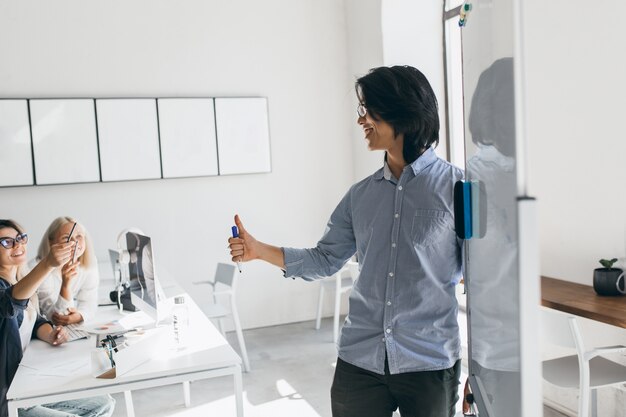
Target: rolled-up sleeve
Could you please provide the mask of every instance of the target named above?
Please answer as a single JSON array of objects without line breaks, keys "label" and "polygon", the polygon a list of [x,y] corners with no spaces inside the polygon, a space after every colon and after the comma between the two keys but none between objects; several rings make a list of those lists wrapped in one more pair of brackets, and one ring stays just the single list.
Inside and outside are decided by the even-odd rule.
[{"label": "rolled-up sleeve", "polygon": [[3,281],[0,285],[0,317],[5,318],[12,318],[16,316],[19,311],[23,311],[28,305],[28,299],[24,300],[16,300],[12,295],[12,291],[13,287],[6,284]]},{"label": "rolled-up sleeve", "polygon": [[303,249],[289,248],[282,248],[285,260],[285,277],[300,277],[305,280],[310,281],[330,276],[342,268],[346,262],[356,251],[356,243],[352,223],[350,202],[352,188],[343,198],[330,217],[324,235],[314,248]]},{"label": "rolled-up sleeve", "polygon": [[50,327],[54,325],[44,317],[39,314],[38,313],[33,327],[31,338],[37,338],[37,332],[42,325],[46,324],[50,324]]}]

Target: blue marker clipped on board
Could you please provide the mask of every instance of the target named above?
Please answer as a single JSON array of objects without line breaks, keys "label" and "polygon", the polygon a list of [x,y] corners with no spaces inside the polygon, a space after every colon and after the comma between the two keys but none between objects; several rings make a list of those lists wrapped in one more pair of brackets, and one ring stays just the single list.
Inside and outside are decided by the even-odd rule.
[{"label": "blue marker clipped on board", "polygon": [[[234,238],[238,238],[239,236],[239,234],[237,226],[232,226],[231,231],[232,229],[232,237]],[[240,273],[242,272],[241,266],[241,262],[240,261],[236,261],[237,266]]]}]

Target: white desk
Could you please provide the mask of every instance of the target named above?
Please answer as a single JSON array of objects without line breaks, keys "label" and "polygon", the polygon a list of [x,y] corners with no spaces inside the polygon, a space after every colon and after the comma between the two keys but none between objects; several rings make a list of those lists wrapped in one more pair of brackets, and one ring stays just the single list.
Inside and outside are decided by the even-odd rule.
[{"label": "white desk", "polygon": [[[126,392],[128,414],[133,414],[129,391],[229,375],[233,375],[237,417],[243,417],[241,359],[215,327],[204,315],[187,295],[190,317],[190,341],[188,346],[177,351],[165,343],[158,354],[129,372],[114,379],[98,379],[91,376],[90,353],[95,346],[92,340],[78,340],[56,347],[51,346],[39,340],[33,340],[26,351],[24,357],[7,394],[9,417],[17,417],[17,409],[40,404],[112,393]],[[96,322],[101,318],[108,320],[111,316],[120,315],[114,307],[99,307]]]}]

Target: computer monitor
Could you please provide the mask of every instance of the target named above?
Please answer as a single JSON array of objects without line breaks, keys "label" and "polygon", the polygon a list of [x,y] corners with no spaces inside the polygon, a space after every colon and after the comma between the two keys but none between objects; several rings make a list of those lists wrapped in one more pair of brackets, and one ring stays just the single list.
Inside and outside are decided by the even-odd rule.
[{"label": "computer monitor", "polygon": [[111,249],[109,249],[109,256],[110,262],[113,272],[113,276],[115,280],[115,284],[118,285],[121,278],[120,275],[120,271],[121,273],[120,267],[119,252],[115,250]]},{"label": "computer monitor", "polygon": [[165,299],[162,289],[157,276],[155,272],[154,251],[151,238],[135,231],[127,231],[124,238],[121,243],[125,243],[127,248],[120,247],[121,252],[122,271],[129,281],[130,285],[131,301],[134,306],[147,314],[157,322],[164,317],[165,313],[162,305]]}]

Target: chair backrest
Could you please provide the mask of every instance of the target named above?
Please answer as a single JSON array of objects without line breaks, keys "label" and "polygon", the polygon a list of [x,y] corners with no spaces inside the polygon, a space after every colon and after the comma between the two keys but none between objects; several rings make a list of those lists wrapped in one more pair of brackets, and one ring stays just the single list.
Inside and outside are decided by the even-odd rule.
[{"label": "chair backrest", "polygon": [[220,283],[227,286],[231,287],[234,292],[237,280],[235,278],[236,267],[232,264],[218,263],[217,266],[214,280],[215,284]]},{"label": "chair backrest", "polygon": [[557,311],[549,308],[542,308],[542,320],[541,324],[544,341],[548,342],[557,346],[576,349],[580,353],[584,352],[582,338],[575,316]]}]

